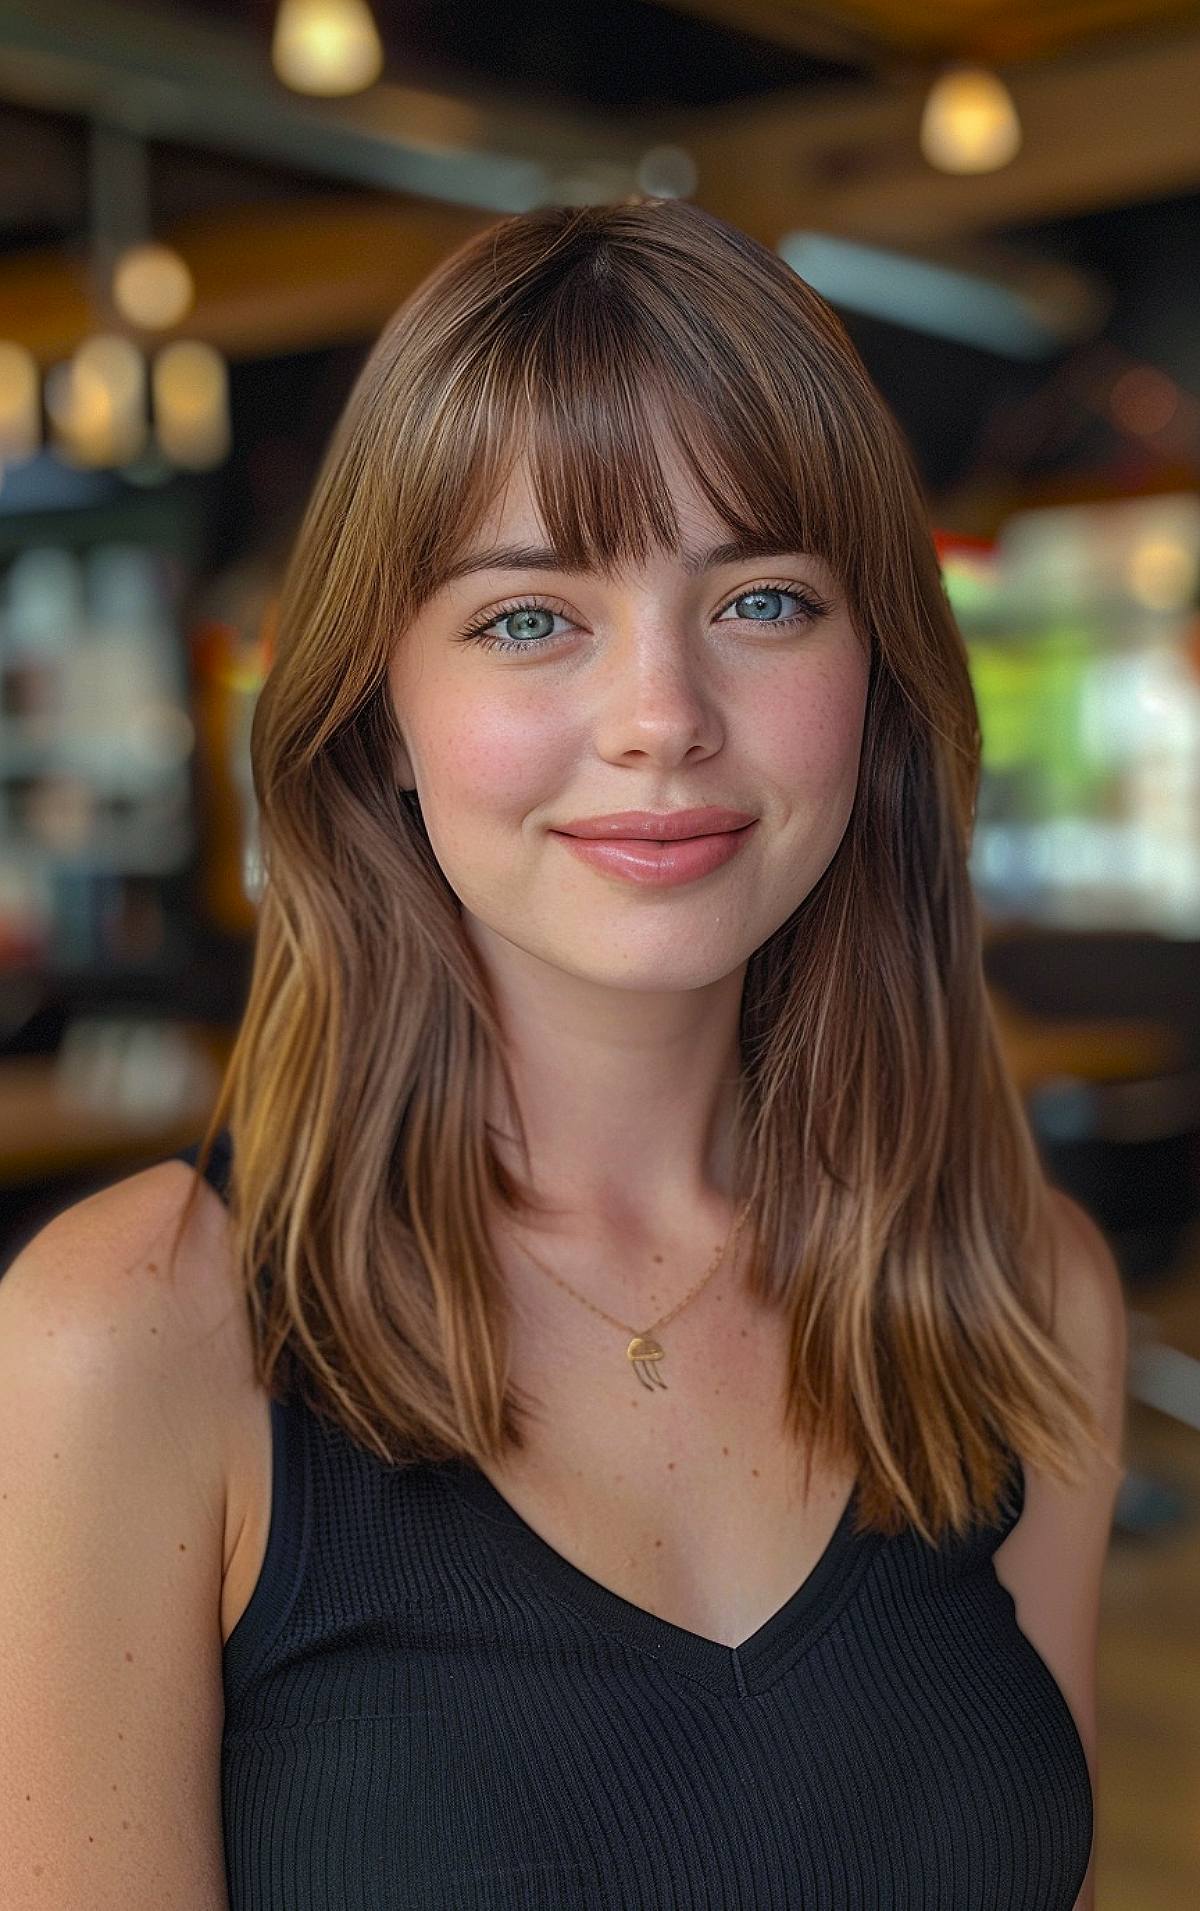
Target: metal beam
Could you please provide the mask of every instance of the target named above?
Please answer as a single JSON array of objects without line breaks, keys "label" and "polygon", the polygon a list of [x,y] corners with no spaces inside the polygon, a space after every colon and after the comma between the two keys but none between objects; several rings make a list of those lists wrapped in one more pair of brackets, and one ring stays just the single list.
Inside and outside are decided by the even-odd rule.
[{"label": "metal beam", "polygon": [[[679,143],[697,162],[697,200],[771,246],[804,229],[864,240],[994,277],[1030,298],[1067,332],[1088,333],[1100,321],[1099,289],[1069,270],[1025,261],[983,240],[997,227],[1200,185],[1200,30],[1154,45],[1114,48],[1015,71],[1009,76],[1027,132],[1022,154],[1000,173],[962,180],[936,172],[920,157],[917,134],[923,91],[862,85],[788,91],[727,108],[626,117],[537,110],[480,92],[464,94],[379,83],[367,93],[335,104],[293,96],[273,77],[266,44],[157,11],[98,0],[45,0],[34,10],[0,0],[0,96],[212,151],[235,151],[300,172],[295,200],[260,208],[235,208],[164,232],[192,263],[199,295],[187,328],[236,356],[370,336],[409,289],[457,240],[496,213],[563,196],[571,173],[593,173],[604,198],[635,190],[637,160],[652,143]],[[79,271],[58,248],[9,258],[0,274],[0,334],[24,339],[44,363],[71,351],[92,321]],[[302,178],[323,176],[384,192],[306,200]]]},{"label": "metal beam", "polygon": [[286,89],[273,73],[267,40],[170,11],[103,0],[39,0],[32,6],[0,0],[0,96],[32,107],[105,119],[142,136],[246,155],[312,175],[496,211],[519,210],[552,196],[555,173],[607,162],[617,195],[647,143],[644,126],[622,128],[608,118],[514,101],[484,87],[378,83],[364,93],[337,101],[310,99]]},{"label": "metal beam", "polygon": [[771,244],[799,226],[887,244],[931,244],[996,228],[1190,189],[1200,183],[1200,30],[1193,26],[1168,38],[1091,47],[1084,53],[1006,70],[1026,130],[1023,151],[1001,172],[961,179],[935,171],[920,155],[918,137],[924,82],[792,89],[718,108],[621,115],[539,107],[482,87],[379,83],[363,94],[338,102],[308,100],[285,89],[272,73],[266,40],[117,0],[38,0],[36,7],[0,0],[0,94],[27,105],[111,119],[142,135],[244,154],[313,175],[482,211],[510,210],[574,194],[575,175],[593,174],[600,198],[635,190],[639,160],[652,144],[679,143],[697,163],[697,200]]}]

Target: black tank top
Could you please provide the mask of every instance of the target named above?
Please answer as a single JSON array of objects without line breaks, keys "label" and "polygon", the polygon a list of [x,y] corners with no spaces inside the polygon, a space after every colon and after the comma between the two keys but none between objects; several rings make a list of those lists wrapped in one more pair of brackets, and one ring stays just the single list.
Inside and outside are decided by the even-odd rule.
[{"label": "black tank top", "polygon": [[[1025,1476],[1014,1453],[1004,1519],[934,1548],[908,1528],[898,1537],[853,1533],[853,1495],[824,1555],[794,1595],[738,1648],[713,1642],[634,1606],[572,1565],[526,1524],[477,1467],[460,1461],[389,1467],[295,1399],[271,1402],[273,1473],[269,1536],[257,1585],[223,1652],[222,1824],[231,1911],[750,1911],[1072,1911],[1092,1850],[1093,1800],[1084,1748],[1063,1693],[1018,1622],[991,1556],[1022,1510]],[[230,1156],[227,1132],[207,1176],[225,1199]]]}]

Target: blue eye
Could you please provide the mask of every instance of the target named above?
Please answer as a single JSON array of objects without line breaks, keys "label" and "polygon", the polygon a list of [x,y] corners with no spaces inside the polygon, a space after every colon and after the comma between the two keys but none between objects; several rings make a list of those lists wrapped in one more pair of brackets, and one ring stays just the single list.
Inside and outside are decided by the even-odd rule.
[{"label": "blue eye", "polygon": [[[760,601],[791,597],[805,606],[805,614],[814,617],[830,608],[809,593],[797,591],[786,587],[761,585],[739,594],[726,608],[755,600]],[[764,617],[754,616],[739,620],[750,622],[778,622],[789,624],[798,621],[800,614],[796,613],[786,617],[768,612]]]},{"label": "blue eye", "polygon": [[547,640],[546,634],[527,633],[524,639],[515,640],[487,635],[494,624],[520,616],[531,618],[549,618],[552,622],[557,613],[545,604],[534,601],[515,604],[492,615],[486,623],[475,626],[462,633],[461,642],[479,642],[483,647],[510,650],[534,649],[543,646]]},{"label": "blue eye", "polygon": [[[534,619],[567,615],[540,599],[527,599],[504,607],[460,633],[456,641],[478,643],[484,648],[505,651],[530,652],[549,647],[556,640],[548,633],[527,632],[524,638],[489,635],[494,625],[521,616]],[[802,622],[814,622],[828,613],[832,605],[809,590],[765,582],[739,593],[724,606],[719,621],[724,621],[724,612],[740,604],[754,600],[761,602],[790,597],[802,607],[799,611],[787,616],[774,614],[742,616],[732,621],[790,626]]]}]

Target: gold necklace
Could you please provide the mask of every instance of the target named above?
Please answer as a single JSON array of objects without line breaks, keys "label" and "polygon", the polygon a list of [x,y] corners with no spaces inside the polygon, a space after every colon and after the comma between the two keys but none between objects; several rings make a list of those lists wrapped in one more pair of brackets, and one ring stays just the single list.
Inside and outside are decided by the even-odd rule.
[{"label": "gold necklace", "polygon": [[667,1388],[658,1366],[664,1358],[664,1350],[654,1333],[678,1314],[716,1273],[732,1240],[736,1239],[749,1210],[750,1202],[746,1201],[708,1271],[677,1306],[662,1316],[643,1332],[639,1332],[606,1312],[572,1287],[526,1248],[521,1249],[535,1266],[573,1297],[609,1323],[632,1335],[625,1353],[643,1386],[651,1390],[655,1387]]}]

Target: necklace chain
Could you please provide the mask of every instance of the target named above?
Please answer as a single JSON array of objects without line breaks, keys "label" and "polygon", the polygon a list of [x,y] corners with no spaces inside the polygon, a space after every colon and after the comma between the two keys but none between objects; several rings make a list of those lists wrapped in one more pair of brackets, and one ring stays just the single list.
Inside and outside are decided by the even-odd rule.
[{"label": "necklace chain", "polygon": [[[627,1349],[627,1355],[644,1386],[667,1387],[657,1368],[664,1357],[664,1351],[658,1341],[653,1338],[655,1332],[675,1317],[716,1274],[732,1241],[736,1240],[751,1206],[748,1200],[739,1211],[729,1233],[706,1272],[683,1299],[644,1330],[639,1331],[613,1316],[580,1293],[524,1246],[521,1250],[535,1266],[571,1296],[607,1322],[633,1336]],[[647,1376],[647,1366],[651,1371],[653,1378]]]}]

